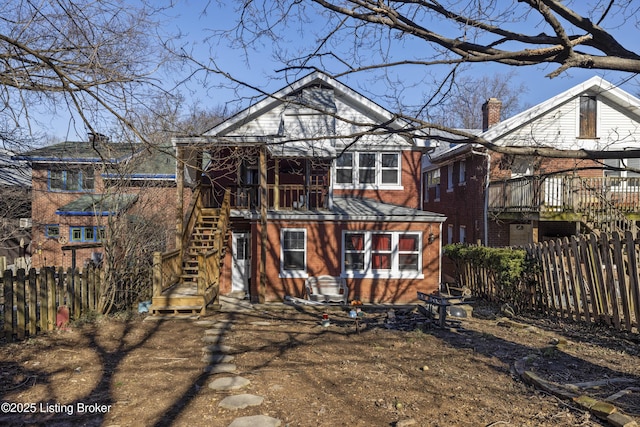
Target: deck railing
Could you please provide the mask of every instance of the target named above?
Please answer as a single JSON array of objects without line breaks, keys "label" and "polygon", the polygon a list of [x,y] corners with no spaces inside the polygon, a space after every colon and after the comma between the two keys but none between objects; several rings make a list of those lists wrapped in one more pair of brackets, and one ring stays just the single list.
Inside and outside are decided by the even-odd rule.
[{"label": "deck railing", "polygon": [[561,176],[547,177],[531,176],[502,181],[491,182],[489,188],[489,209],[493,211],[518,212],[565,211],[581,212],[587,208],[605,210],[610,205],[625,213],[637,212],[640,205],[640,178],[622,178],[618,177],[586,178],[571,176]]},{"label": "deck railing", "polygon": [[[278,210],[320,210],[326,208],[328,189],[328,185],[321,183],[308,185],[298,184],[283,184],[276,186],[271,184],[267,186],[268,208]],[[234,208],[247,209],[256,209],[260,206],[258,185],[248,185],[246,186],[239,186],[232,189],[231,204]]]}]

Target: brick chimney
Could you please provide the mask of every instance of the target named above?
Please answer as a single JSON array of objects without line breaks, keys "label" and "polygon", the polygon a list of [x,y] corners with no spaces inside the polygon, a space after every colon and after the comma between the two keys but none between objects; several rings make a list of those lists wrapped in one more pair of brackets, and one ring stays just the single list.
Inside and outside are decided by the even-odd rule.
[{"label": "brick chimney", "polygon": [[500,118],[502,102],[496,98],[490,98],[483,104],[482,108],[483,118],[483,122],[482,126],[484,131],[495,125],[500,122]]}]

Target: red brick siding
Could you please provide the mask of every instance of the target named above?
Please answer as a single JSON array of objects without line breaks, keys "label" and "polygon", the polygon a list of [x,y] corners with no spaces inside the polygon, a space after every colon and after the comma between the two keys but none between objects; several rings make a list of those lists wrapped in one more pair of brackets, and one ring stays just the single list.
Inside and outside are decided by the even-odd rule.
[{"label": "red brick siding", "polygon": [[[48,224],[60,224],[60,235],[69,238],[69,226],[102,226],[107,224],[106,218],[98,218],[91,216],[60,216],[55,213],[58,208],[71,202],[86,193],[70,192],[48,192],[47,187],[47,170],[35,167],[32,173],[32,184],[33,188],[32,197],[32,265],[36,268],[47,266],[61,266],[65,268],[71,267],[72,263],[71,251],[61,251],[62,245],[56,239],[46,238],[44,226]],[[129,213],[145,217],[159,227],[167,230],[167,249],[175,248],[175,237],[176,221],[175,217],[176,191],[175,187],[129,187],[122,189],[125,193],[138,195],[138,200]],[[99,248],[93,249],[80,249],[76,251],[76,267],[82,267],[85,261],[91,257],[92,252],[101,252]],[[97,172],[95,178],[95,193],[98,194],[104,191],[104,182]],[[190,190],[186,189],[185,194],[185,207],[190,199]]]},{"label": "red brick siding", "polygon": [[[344,222],[304,222],[270,221],[268,225],[268,238],[266,262],[266,278],[267,284],[265,297],[267,301],[280,301],[287,295],[304,297],[304,278],[280,278],[280,232],[282,228],[303,228],[307,230],[307,272],[310,277],[325,274],[339,277],[341,273],[341,249],[342,231],[347,230],[423,231],[423,248],[422,255],[424,279],[370,279],[348,278],[347,283],[350,290],[349,299],[358,298],[366,302],[387,303],[411,302],[416,300],[416,291],[429,292],[436,290],[438,286],[439,254],[438,223],[430,224],[436,235],[436,241],[428,243],[428,232],[429,224],[421,223],[366,223]],[[254,245],[252,277],[257,278],[257,270],[259,254],[258,238],[253,238]],[[252,281],[251,295],[255,298],[258,294],[258,279]],[[258,236],[259,227],[254,227],[254,236]]]}]

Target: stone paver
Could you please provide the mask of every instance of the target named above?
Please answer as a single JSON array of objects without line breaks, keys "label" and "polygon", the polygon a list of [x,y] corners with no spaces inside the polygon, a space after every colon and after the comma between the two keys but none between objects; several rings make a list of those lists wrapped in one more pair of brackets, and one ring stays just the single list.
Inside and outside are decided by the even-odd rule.
[{"label": "stone paver", "polygon": [[205,334],[208,335],[221,335],[228,331],[228,329],[220,328],[213,328],[205,330]]},{"label": "stone paver", "polygon": [[243,409],[250,406],[257,406],[261,405],[264,400],[264,397],[250,394],[241,394],[239,395],[229,396],[223,399],[218,405],[219,406],[226,409]]},{"label": "stone paver", "polygon": [[207,344],[215,344],[220,342],[221,341],[221,337],[218,335],[205,335],[202,339],[203,342]]},{"label": "stone paver", "polygon": [[204,372],[211,373],[232,373],[236,372],[237,368],[235,364],[225,363],[221,363],[219,364],[215,364],[207,366],[204,370]]},{"label": "stone paver", "polygon": [[207,327],[215,325],[221,322],[217,321],[218,320],[196,320],[198,321],[194,321],[193,324],[199,326],[203,326]]},{"label": "stone paver", "polygon": [[249,323],[252,325],[255,326],[271,326],[272,324],[271,322],[265,321],[254,321]]},{"label": "stone paver", "polygon": [[206,363],[216,364],[221,363],[229,363],[233,361],[234,360],[234,356],[222,354],[214,353],[209,353],[211,354],[206,354],[202,357],[202,361]]},{"label": "stone paver", "polygon": [[227,390],[235,390],[240,389],[249,385],[251,380],[238,376],[234,377],[226,377],[218,378],[209,383],[209,388],[220,391]]},{"label": "stone paver", "polygon": [[229,353],[234,351],[235,350],[231,347],[226,345],[220,344],[217,345],[213,344],[215,345],[211,345],[203,347],[202,346],[202,351],[206,353]]},{"label": "stone paver", "polygon": [[228,427],[278,427],[282,425],[281,421],[275,418],[270,417],[263,415],[252,416],[242,417],[236,418]]}]

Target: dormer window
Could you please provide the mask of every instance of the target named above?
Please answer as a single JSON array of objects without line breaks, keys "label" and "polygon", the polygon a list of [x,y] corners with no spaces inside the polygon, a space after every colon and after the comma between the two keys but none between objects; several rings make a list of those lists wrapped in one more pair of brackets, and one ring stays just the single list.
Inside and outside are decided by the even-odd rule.
[{"label": "dormer window", "polygon": [[580,138],[585,138],[589,139],[597,138],[597,128],[596,124],[597,114],[597,105],[596,96],[584,95],[580,97],[579,137]]}]

